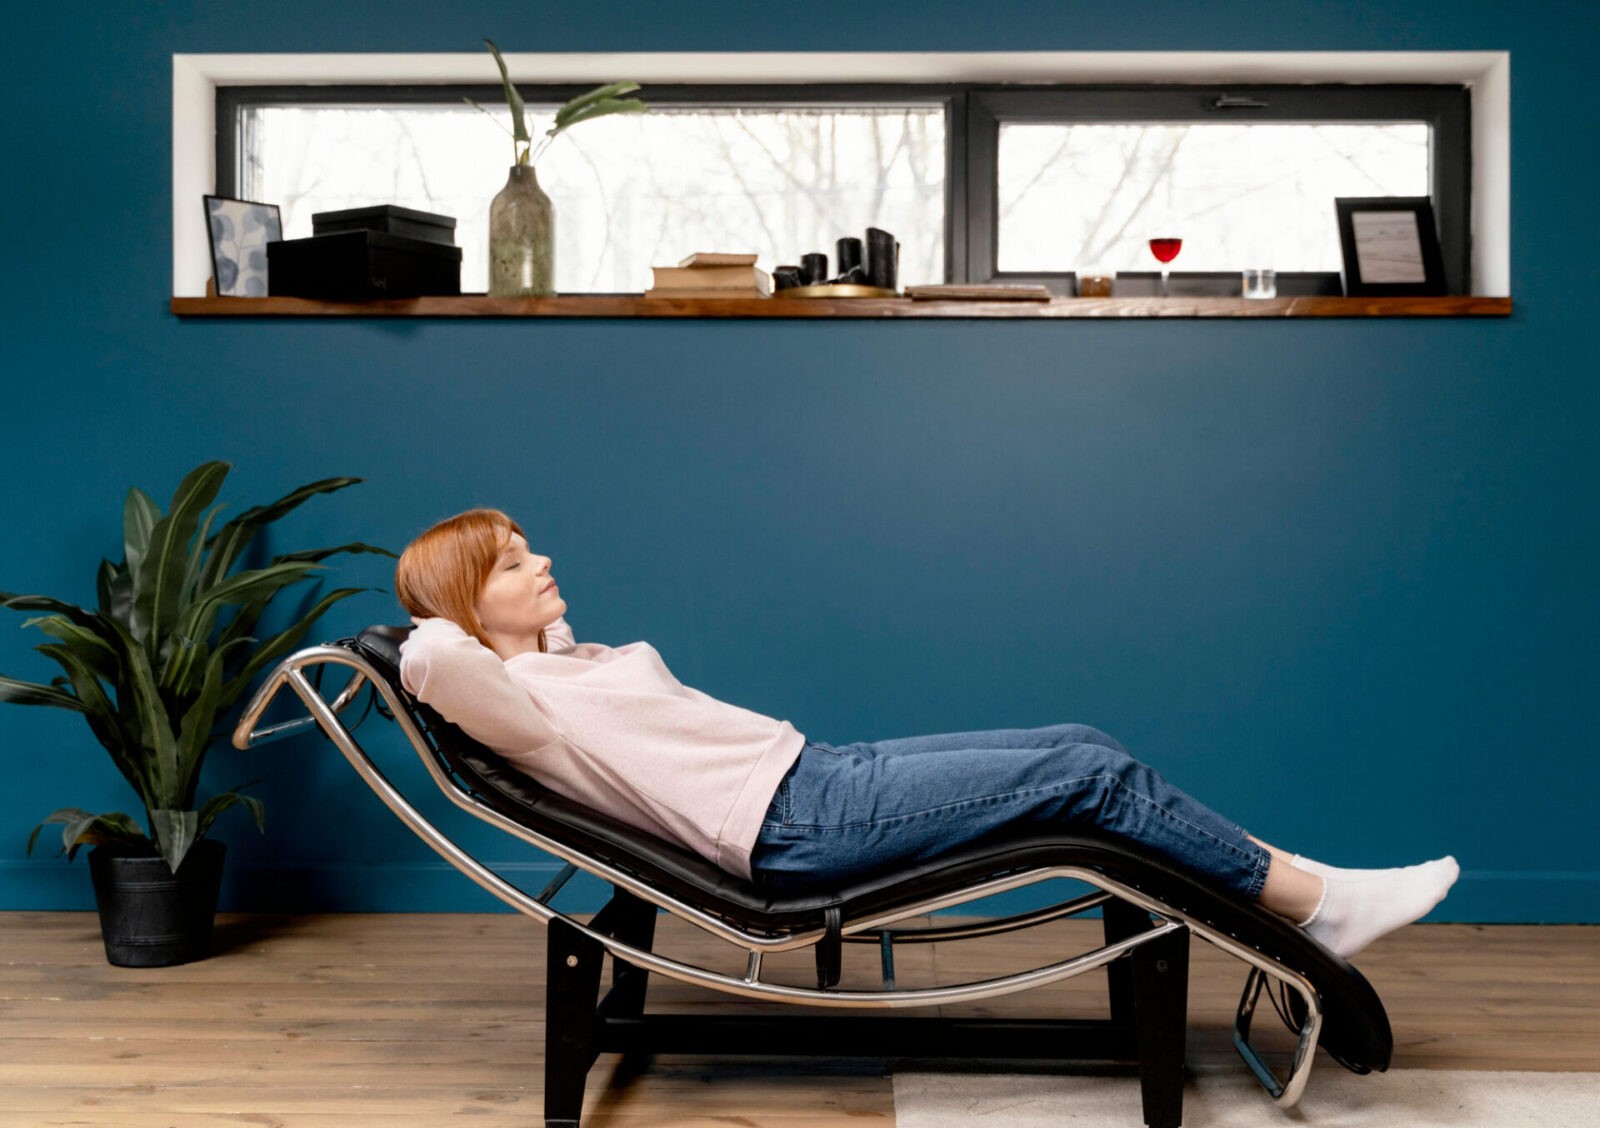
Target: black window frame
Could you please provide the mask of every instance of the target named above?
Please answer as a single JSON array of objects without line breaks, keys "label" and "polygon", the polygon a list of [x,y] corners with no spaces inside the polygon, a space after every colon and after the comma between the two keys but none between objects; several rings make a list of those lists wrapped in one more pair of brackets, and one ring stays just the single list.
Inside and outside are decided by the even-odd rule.
[{"label": "black window frame", "polygon": [[[1032,281],[1060,288],[1072,273],[1001,272],[997,269],[998,219],[996,203],[999,124],[1006,122],[1098,123],[1217,123],[1284,122],[1302,123],[1423,122],[1430,128],[1430,187],[1444,258],[1448,294],[1466,294],[1470,283],[1471,122],[1469,89],[1459,84],[1354,85],[1350,84],[1186,84],[1182,85],[1117,85],[985,88],[973,90],[969,103],[967,136],[970,152],[968,197],[973,206],[966,225],[968,241],[961,269],[978,270],[982,281]],[[1341,293],[1339,277],[1331,272],[1279,272],[1279,294]],[[1208,279],[1216,293],[1235,292],[1238,279],[1232,274]],[[1207,276],[1190,274],[1204,290]],[[1336,222],[1332,200],[1327,221]]]},{"label": "black window frame", "polygon": [[[1005,122],[1335,122],[1420,121],[1430,126],[1430,182],[1450,295],[1470,292],[1471,89],[1461,84],[983,84],[870,83],[682,84],[650,83],[640,93],[653,106],[679,106],[740,104],[799,107],[917,105],[942,107],[945,117],[945,282],[1039,282],[1064,295],[1073,292],[1075,272],[1000,272],[996,266],[998,127]],[[241,134],[245,111],[256,106],[454,103],[466,97],[490,105],[504,100],[499,84],[332,84],[216,87],[216,194],[237,195],[243,156]],[[1337,273],[1279,273],[1279,293],[1284,295],[1341,293]],[[517,84],[527,103],[558,105],[592,88],[592,84]],[[1173,271],[1173,279],[1189,279],[1188,292],[1237,293],[1235,275]]]}]

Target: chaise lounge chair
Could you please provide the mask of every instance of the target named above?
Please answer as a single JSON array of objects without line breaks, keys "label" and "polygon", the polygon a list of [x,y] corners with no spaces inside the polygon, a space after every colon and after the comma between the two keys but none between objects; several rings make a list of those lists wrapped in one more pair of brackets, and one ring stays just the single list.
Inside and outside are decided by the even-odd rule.
[{"label": "chaise lounge chair", "polygon": [[[1393,1039],[1382,1003],[1360,972],[1283,919],[1214,889],[1119,839],[1081,834],[1014,834],[992,837],[940,858],[802,895],[775,895],[685,850],[552,793],[410,697],[399,685],[399,646],[410,628],[373,626],[354,639],[305,649],[285,659],[263,683],[237,726],[233,742],[242,749],[318,726],[397,816],[445,859],[489,893],[548,926],[544,1101],[547,1126],[578,1126],[587,1071],[603,1052],[1138,1061],[1145,1122],[1152,1128],[1181,1125],[1189,940],[1194,935],[1241,960],[1248,967],[1233,1038],[1246,1063],[1278,1106],[1291,1107],[1304,1090],[1317,1046],[1357,1074],[1388,1068]],[[465,852],[429,821],[392,785],[341,717],[367,688],[421,757],[432,779],[457,806],[567,863],[546,889],[532,897]],[[646,1014],[645,999],[649,973],[754,1000],[841,1009],[911,1008],[987,999],[1053,983],[1105,966],[1109,977],[1109,1020],[888,1017],[868,1023],[824,1015]],[[1038,926],[1099,907],[1106,941],[1098,948],[1019,972],[951,985],[902,988],[895,983],[894,949],[910,943],[953,942]],[[1060,877],[1088,884],[1097,891],[1006,918],[897,929],[898,923]],[[652,951],[658,909],[742,950],[747,968],[742,976],[711,970]],[[1298,1038],[1292,1060],[1280,1078],[1249,1040],[1252,1019],[1263,989]],[[612,885],[609,902],[586,923],[551,906],[562,886],[579,869]],[[883,986],[872,990],[839,988],[844,943],[872,943],[882,954]],[[764,955],[808,948],[815,953],[816,986],[768,982],[761,975]],[[285,685],[299,697],[309,715],[262,727],[263,712]],[[321,692],[322,672],[331,665],[354,673],[331,700]],[[599,998],[603,956],[612,956],[612,988]]]}]

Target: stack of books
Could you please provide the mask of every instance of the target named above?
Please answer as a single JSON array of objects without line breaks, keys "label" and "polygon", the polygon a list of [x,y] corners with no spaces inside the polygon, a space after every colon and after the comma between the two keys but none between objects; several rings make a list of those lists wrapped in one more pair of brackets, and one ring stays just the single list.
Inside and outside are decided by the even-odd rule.
[{"label": "stack of books", "polygon": [[771,275],[755,266],[757,254],[700,252],[688,256],[675,267],[653,267],[653,287],[643,295],[649,298],[767,298],[772,295]]}]

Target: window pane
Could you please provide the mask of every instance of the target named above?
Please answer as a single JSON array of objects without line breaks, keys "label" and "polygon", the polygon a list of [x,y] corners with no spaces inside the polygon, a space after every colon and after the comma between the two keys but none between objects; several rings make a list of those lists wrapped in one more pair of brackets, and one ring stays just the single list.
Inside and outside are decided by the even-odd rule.
[{"label": "window pane", "polygon": [[1248,265],[1270,266],[1282,271],[1339,271],[1341,262],[1334,203],[1335,196],[1429,195],[1429,127],[1425,124],[1000,124],[998,268],[1003,271],[1152,270],[1160,268],[1146,246],[1150,237],[1175,236],[1184,239],[1174,270],[1236,270]]},{"label": "window pane", "polygon": [[[671,265],[695,250],[755,251],[766,270],[812,251],[826,252],[833,267],[835,239],[877,226],[893,232],[902,243],[900,277],[910,281],[943,280],[945,136],[942,109],[932,106],[825,109],[748,107],[652,108],[648,113],[599,119],[562,134],[538,161],[538,177],[556,210],[556,288],[562,292],[638,292],[650,287],[650,266]],[[487,211],[492,198],[504,184],[513,157],[504,106],[488,106],[494,116],[463,106],[250,108],[242,125],[244,160],[241,196],[281,205],[286,239],[310,236],[312,213],[388,202],[457,217],[464,292],[487,288]],[[529,128],[536,138],[551,125],[556,106],[529,106]]]}]

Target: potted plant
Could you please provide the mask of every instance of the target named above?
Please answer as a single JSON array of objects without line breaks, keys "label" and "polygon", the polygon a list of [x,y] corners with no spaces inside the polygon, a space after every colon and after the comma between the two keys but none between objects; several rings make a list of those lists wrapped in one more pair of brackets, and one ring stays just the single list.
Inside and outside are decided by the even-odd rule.
[{"label": "potted plant", "polygon": [[584,121],[612,114],[644,112],[647,108],[641,99],[619,97],[639,89],[637,82],[620,82],[601,86],[570,100],[558,110],[552,127],[541,137],[536,148],[526,124],[524,101],[509,77],[507,66],[494,42],[484,39],[498,66],[511,116],[514,159],[506,185],[490,204],[489,268],[488,294],[496,296],[544,296],[554,294],[554,222],[552,202],[539,186],[533,167],[538,158],[560,133]]},{"label": "potted plant", "polygon": [[69,860],[81,846],[93,845],[90,861],[108,960],[121,966],[166,966],[207,955],[225,848],[206,836],[220,813],[240,804],[262,825],[262,804],[233,788],[199,802],[200,771],[222,715],[244,693],[257,673],[296,647],[312,623],[335,603],[364,589],[343,588],[327,593],[286,628],[257,639],[256,628],[277,597],[323,570],[320,561],[342,552],[392,553],[360,543],[280,554],[258,567],[244,567],[244,556],[260,532],[311,497],[354,485],[360,478],[330,478],[300,487],[269,505],[253,507],[215,528],[221,505],[212,505],[231,466],[212,460],[186,474],[164,514],[150,497],[135,486],[124,505],[124,558],[118,563],[102,560],[97,577],[98,607],[92,610],[46,596],[0,592],[0,606],[40,614],[25,621],[51,638],[35,648],[59,664],[64,673],[45,686],[0,676],[0,701],[62,708],[80,714],[145,807],[145,827],[123,812],[96,814],[76,808],[57,809],[32,831],[29,853],[44,825],[60,823]]}]

